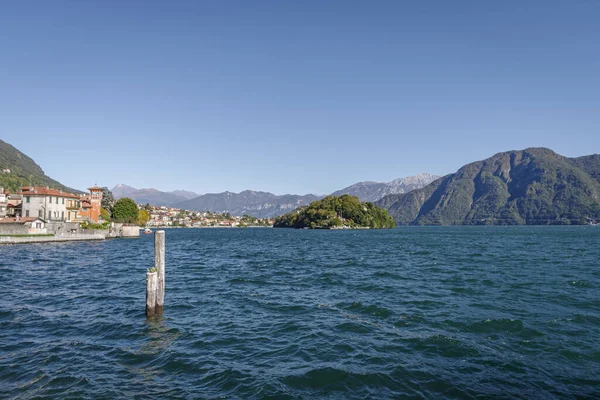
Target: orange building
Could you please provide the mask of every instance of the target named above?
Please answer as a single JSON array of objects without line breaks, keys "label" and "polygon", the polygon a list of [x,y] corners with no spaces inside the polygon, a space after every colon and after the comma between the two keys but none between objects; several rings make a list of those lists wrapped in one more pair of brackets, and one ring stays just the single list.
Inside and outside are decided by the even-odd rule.
[{"label": "orange building", "polygon": [[101,208],[102,194],[102,187],[94,186],[87,189],[91,192],[87,195],[81,195],[81,207],[79,213],[79,217],[87,217],[91,220],[97,223],[99,220]]}]

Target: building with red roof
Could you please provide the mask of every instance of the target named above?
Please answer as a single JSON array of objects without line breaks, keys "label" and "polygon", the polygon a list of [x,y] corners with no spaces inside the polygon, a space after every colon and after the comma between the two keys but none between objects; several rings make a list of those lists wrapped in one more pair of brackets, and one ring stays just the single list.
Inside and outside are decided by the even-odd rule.
[{"label": "building with red roof", "polygon": [[21,210],[21,217],[26,218],[41,218],[48,222],[71,222],[89,220],[97,223],[99,219],[102,196],[102,189],[96,186],[89,188],[90,193],[86,195],[78,195],[47,187],[31,186],[27,186],[22,188],[18,194],[22,197]]}]

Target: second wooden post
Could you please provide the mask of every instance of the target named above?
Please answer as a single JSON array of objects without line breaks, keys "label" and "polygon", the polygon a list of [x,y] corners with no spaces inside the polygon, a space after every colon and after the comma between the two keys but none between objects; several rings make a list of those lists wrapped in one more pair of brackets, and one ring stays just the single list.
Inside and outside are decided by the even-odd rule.
[{"label": "second wooden post", "polygon": [[157,277],[157,272],[150,272],[148,271],[146,275],[146,316],[150,317],[156,314],[156,299],[158,278]]},{"label": "second wooden post", "polygon": [[155,232],[155,240],[154,244],[155,256],[155,266],[157,270],[157,281],[156,304],[155,310],[156,314],[162,314],[164,307],[165,276],[165,230],[160,230]]}]

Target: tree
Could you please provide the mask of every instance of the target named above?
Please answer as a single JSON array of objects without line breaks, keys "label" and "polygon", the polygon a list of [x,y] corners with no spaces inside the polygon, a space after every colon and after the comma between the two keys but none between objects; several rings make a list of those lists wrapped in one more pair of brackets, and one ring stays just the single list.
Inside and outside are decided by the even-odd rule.
[{"label": "tree", "polygon": [[150,214],[144,208],[143,210],[139,210],[138,215],[138,221],[139,225],[143,226],[146,225],[150,218]]},{"label": "tree", "polygon": [[100,214],[100,215],[104,221],[111,221],[111,217],[109,212],[105,209],[101,207]]},{"label": "tree", "polygon": [[112,193],[107,187],[103,187],[102,190],[102,196],[101,207],[105,209],[110,214],[112,213],[115,202],[115,200]]},{"label": "tree", "polygon": [[139,216],[138,212],[138,208],[136,204],[132,199],[128,198],[121,198],[115,203],[113,208],[112,217],[115,222],[128,223],[137,223]]}]

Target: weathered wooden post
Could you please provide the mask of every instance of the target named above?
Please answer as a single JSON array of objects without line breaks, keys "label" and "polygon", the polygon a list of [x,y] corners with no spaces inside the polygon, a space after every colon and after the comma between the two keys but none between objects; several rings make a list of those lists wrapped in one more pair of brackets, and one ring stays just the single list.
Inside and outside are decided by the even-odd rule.
[{"label": "weathered wooden post", "polygon": [[147,317],[155,315],[156,311],[157,283],[158,285],[158,275],[156,271],[152,272],[148,271],[146,275],[146,315]]},{"label": "weathered wooden post", "polygon": [[162,314],[164,307],[165,274],[165,230],[160,230],[155,232],[155,267],[157,270],[157,279],[156,302],[155,310],[156,314]]}]

